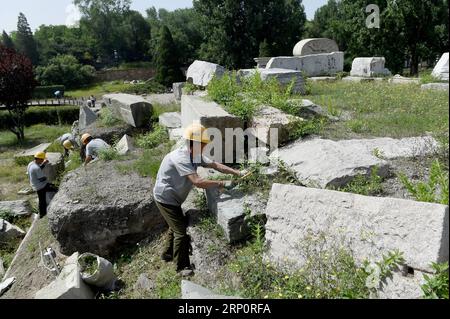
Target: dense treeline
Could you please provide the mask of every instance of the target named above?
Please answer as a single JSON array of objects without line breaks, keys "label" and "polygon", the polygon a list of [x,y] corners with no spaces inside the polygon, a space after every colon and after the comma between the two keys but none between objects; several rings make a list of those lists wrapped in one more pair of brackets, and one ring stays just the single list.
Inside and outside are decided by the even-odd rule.
[{"label": "dense treeline", "polygon": [[[389,68],[395,72],[402,72],[407,61],[412,75],[418,73],[418,62],[425,61],[432,63],[444,52],[448,52],[448,0],[331,0],[317,11],[312,21],[307,21],[304,8],[301,0],[193,0],[193,8],[181,9],[170,12],[164,9],[148,8],[145,16],[130,8],[131,0],[73,0],[83,15],[77,27],[41,25],[33,34],[24,15],[19,14],[17,30],[9,34],[2,32],[1,41],[4,46],[15,49],[29,57],[37,71],[38,78],[45,84],[63,84],[69,87],[92,79],[93,68],[82,67],[88,65],[97,68],[117,66],[123,63],[145,61],[154,63],[162,82],[167,82],[161,77],[179,78],[179,67],[189,65],[194,59],[202,59],[218,63],[230,68],[252,67],[256,56],[291,55],[293,46],[301,39],[307,37],[328,37],[336,40],[341,50],[346,52],[346,65],[347,69],[355,56],[385,56]],[[380,9],[380,28],[366,28],[367,15],[366,8],[368,4],[377,4]],[[60,73],[57,83],[51,83],[56,73]]]}]

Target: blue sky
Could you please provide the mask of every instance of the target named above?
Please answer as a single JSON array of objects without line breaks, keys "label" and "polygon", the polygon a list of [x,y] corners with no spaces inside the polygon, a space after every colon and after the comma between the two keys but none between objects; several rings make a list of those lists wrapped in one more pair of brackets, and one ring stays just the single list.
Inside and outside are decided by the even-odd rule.
[{"label": "blue sky", "polygon": [[[0,6],[3,10],[0,10],[0,32],[3,30],[10,32],[16,29],[17,19],[19,12],[23,12],[27,18],[33,30],[43,24],[52,25],[63,24],[69,21],[73,21],[76,16],[72,10],[67,10],[68,6],[72,3],[72,0],[0,0]],[[154,6],[158,8],[165,8],[169,10],[173,10],[177,8],[184,8],[192,6],[192,0],[133,0],[132,8],[145,14],[145,9]],[[327,2],[327,0],[303,0],[304,5],[307,13],[308,19],[312,19],[316,10],[321,6]]]}]

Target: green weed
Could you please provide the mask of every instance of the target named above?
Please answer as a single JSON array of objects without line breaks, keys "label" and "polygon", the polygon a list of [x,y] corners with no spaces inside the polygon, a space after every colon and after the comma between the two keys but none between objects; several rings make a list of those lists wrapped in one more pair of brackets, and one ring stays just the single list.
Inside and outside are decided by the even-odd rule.
[{"label": "green weed", "polygon": [[416,200],[424,202],[440,203],[448,206],[449,200],[449,180],[448,171],[445,171],[439,160],[435,160],[432,164],[430,171],[430,176],[428,181],[424,182],[420,182],[414,183],[409,180],[404,174],[399,174],[398,176],[404,186],[408,191]]}]

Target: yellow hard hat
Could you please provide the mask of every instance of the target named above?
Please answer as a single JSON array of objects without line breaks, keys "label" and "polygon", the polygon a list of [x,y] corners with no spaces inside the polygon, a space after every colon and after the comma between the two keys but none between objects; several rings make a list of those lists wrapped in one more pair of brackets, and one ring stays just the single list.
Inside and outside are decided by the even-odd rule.
[{"label": "yellow hard hat", "polygon": [[46,153],[41,151],[39,152],[37,152],[34,156],[34,158],[39,159],[45,160],[46,158]]},{"label": "yellow hard hat", "polygon": [[75,148],[74,147],[71,141],[69,140],[65,140],[63,144],[64,148],[68,150],[71,149],[71,150]]},{"label": "yellow hard hat", "polygon": [[186,129],[184,133],[184,139],[199,142],[207,144],[211,142],[211,141],[208,134],[207,133],[207,129],[203,126],[199,124],[193,124],[186,128]]},{"label": "yellow hard hat", "polygon": [[88,133],[86,133],[82,135],[81,140],[82,143],[85,144],[86,140],[92,136]]}]

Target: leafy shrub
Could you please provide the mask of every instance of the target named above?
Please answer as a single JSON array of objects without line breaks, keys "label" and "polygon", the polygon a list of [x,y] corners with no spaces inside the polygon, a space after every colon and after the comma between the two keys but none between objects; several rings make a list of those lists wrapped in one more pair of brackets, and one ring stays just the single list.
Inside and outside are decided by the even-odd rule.
[{"label": "leafy shrub", "polygon": [[119,155],[117,150],[113,147],[107,147],[109,148],[105,148],[99,151],[99,158],[104,161],[111,161],[120,158],[120,155]]},{"label": "leafy shrub", "polygon": [[288,100],[292,97],[293,81],[286,87],[281,86],[275,78],[268,81],[263,81],[257,71],[253,76],[238,79],[237,73],[227,74],[219,78],[214,77],[208,86],[208,94],[211,99],[223,106],[229,112],[239,117],[245,121],[249,121],[261,105],[269,105],[279,109],[287,113],[294,115],[298,115],[298,108]]},{"label": "leafy shrub", "polygon": [[434,275],[430,275],[424,274],[425,284],[421,287],[424,294],[424,298],[429,299],[449,299],[449,269],[448,262],[441,264],[433,263],[432,267],[436,273]]},{"label": "leafy shrub", "polygon": [[141,136],[137,137],[136,141],[136,145],[141,148],[149,149],[157,147],[157,146],[165,143],[168,141],[169,137],[167,132],[166,129],[158,124],[159,125],[155,125],[154,130],[150,132]]},{"label": "leafy shrub", "polygon": [[140,95],[145,94],[161,93],[165,93],[167,90],[164,86],[155,81],[148,81],[144,83],[135,84],[128,86],[124,89],[122,90],[124,93]]},{"label": "leafy shrub", "polygon": [[297,120],[292,123],[291,122],[291,127],[289,130],[289,140],[293,140],[306,136],[313,134],[318,134],[322,129],[325,123],[325,119],[321,118],[323,119],[305,120]]},{"label": "leafy shrub", "polygon": [[[26,127],[33,125],[42,123],[48,125],[54,125],[59,124],[59,119],[61,122],[61,124],[71,124],[78,119],[79,115],[79,106],[58,106],[56,107],[32,107],[28,109],[25,113],[24,118],[24,123]],[[0,130],[7,129],[9,124],[11,124],[12,120],[8,112],[0,111]]]},{"label": "leafy shrub", "polygon": [[37,79],[41,84],[46,86],[50,85],[61,84],[68,88],[73,88],[88,84],[92,82],[95,76],[95,68],[88,65],[81,65],[75,57],[71,55],[58,55],[49,61],[48,66],[38,66],[35,70]]},{"label": "leafy shrub", "polygon": [[112,127],[120,123],[123,122],[115,117],[114,116],[112,112],[109,108],[102,108],[100,112],[99,123],[100,121],[100,126],[107,127]]},{"label": "leafy shrub", "polygon": [[405,187],[408,191],[416,200],[424,202],[440,203],[443,204],[448,205],[449,201],[449,179],[448,172],[446,172],[440,163],[439,160],[435,160],[432,164],[430,171],[430,176],[428,182],[420,182],[414,183],[409,180],[404,174],[399,174],[399,178]]},{"label": "leafy shrub", "polygon": [[36,99],[40,99],[53,98],[55,97],[54,92],[59,91],[62,93],[66,92],[65,91],[65,86],[61,85],[54,85],[50,86],[38,86],[34,89],[33,94],[33,98]]},{"label": "leafy shrub", "polygon": [[349,249],[340,242],[331,242],[324,233],[315,236],[309,235],[301,240],[301,254],[306,261],[300,270],[292,271],[292,267],[282,268],[278,267],[263,257],[265,249],[264,242],[264,228],[257,223],[253,230],[254,239],[249,245],[239,250],[236,258],[229,263],[229,268],[240,277],[240,283],[237,294],[247,298],[318,299],[322,298],[327,299],[343,298],[358,299],[368,298],[376,293],[376,289],[381,285],[384,278],[390,274],[393,270],[398,269],[403,260],[402,254],[397,251],[391,252],[375,263],[365,261],[361,267],[357,265]]}]

